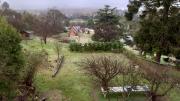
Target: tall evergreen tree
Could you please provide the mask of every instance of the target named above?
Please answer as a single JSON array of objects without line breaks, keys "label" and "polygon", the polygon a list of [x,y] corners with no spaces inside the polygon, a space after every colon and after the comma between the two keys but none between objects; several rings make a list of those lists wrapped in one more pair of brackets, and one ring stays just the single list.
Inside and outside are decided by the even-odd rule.
[{"label": "tall evergreen tree", "polygon": [[120,34],[121,28],[122,25],[119,22],[119,17],[116,12],[117,11],[116,8],[110,8],[110,6],[106,5],[104,9],[100,9],[97,14],[94,29],[95,27],[95,33],[93,37],[94,40],[99,41],[105,41],[103,42],[111,41],[117,39],[119,34]]},{"label": "tall evergreen tree", "polygon": [[[168,55],[166,54],[172,53],[175,55],[176,55],[174,49],[175,48],[180,47],[180,43],[178,41],[180,38],[180,21],[178,20],[180,17],[180,15],[179,0],[130,0],[130,2],[128,6],[128,12],[125,13],[127,20],[133,20],[133,16],[138,13],[140,13],[140,28],[135,38],[138,47],[143,51],[151,53],[156,53],[156,61],[159,62],[162,54]],[[138,12],[141,11],[142,13]]]}]

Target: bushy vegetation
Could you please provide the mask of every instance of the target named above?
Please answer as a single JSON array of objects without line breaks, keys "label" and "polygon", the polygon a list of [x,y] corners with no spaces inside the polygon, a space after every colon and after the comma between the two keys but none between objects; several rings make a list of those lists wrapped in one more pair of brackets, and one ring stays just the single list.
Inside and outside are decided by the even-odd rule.
[{"label": "bushy vegetation", "polygon": [[96,42],[92,43],[87,43],[83,44],[79,43],[71,43],[69,47],[70,49],[70,51],[83,52],[98,52],[96,51],[103,52],[121,52],[123,49],[123,45],[119,42]]},{"label": "bushy vegetation", "polygon": [[21,50],[20,42],[21,42],[20,34],[2,18],[0,18],[0,54],[0,97],[5,97],[10,98],[16,95],[17,86],[18,80],[19,82],[20,71],[23,67],[24,62]]},{"label": "bushy vegetation", "polygon": [[[51,101],[61,101],[59,100],[50,100],[50,97],[66,99],[62,101],[90,101],[94,100],[103,101],[109,100],[114,101],[120,100],[129,101],[132,97],[132,101],[143,101],[139,99],[146,98],[148,99],[146,100],[157,101],[165,96],[166,100],[179,101],[180,97],[178,97],[180,80],[180,73],[171,66],[161,65],[161,55],[174,55],[177,59],[180,59],[180,45],[179,28],[180,22],[178,19],[180,15],[177,5],[179,0],[149,0],[150,2],[143,0],[130,0],[128,7],[128,12],[125,13],[127,20],[137,21],[140,26],[135,26],[138,31],[134,31],[135,40],[137,48],[145,53],[156,53],[156,62],[150,61],[133,54],[134,50],[130,51],[132,47],[126,47],[127,50],[124,51],[123,44],[117,41],[125,31],[124,26],[120,19],[117,9],[109,6],[99,10],[94,18],[89,20],[89,25],[74,22],[74,25],[83,26],[88,26],[94,29],[94,33],[92,36],[93,43],[84,43],[86,44],[72,42],[76,40],[63,39],[61,44],[52,38],[50,38],[49,42],[46,44],[48,37],[64,32],[64,27],[69,25],[68,22],[69,19],[57,9],[51,9],[46,13],[38,15],[33,15],[27,12],[22,13],[22,14],[10,9],[7,2],[3,3],[0,13],[6,18],[7,22],[0,17],[0,101],[28,101],[32,100],[34,101],[46,98]],[[36,40],[27,40],[21,43],[21,37],[17,31],[22,31],[25,30],[32,30],[37,34],[34,34],[42,37],[41,40],[38,36]],[[138,85],[146,85],[149,87],[149,91],[145,93],[136,100],[136,97],[131,90],[136,89]],[[117,99],[115,98],[116,94],[108,94],[110,90],[109,87],[114,87],[127,86],[127,85],[131,87],[122,95],[117,93]],[[79,41],[89,41],[88,38],[83,39],[87,35],[79,35]],[[139,18],[135,17],[141,7],[144,8]],[[102,87],[106,92],[108,96],[104,97],[99,88]],[[128,23],[127,28],[127,32],[132,29]],[[61,55],[66,56],[68,59],[61,58]],[[176,62],[178,69],[180,61]],[[91,52],[97,52],[92,56]],[[166,58],[164,62],[168,62],[168,58]],[[24,48],[22,53],[21,46]],[[45,44],[41,44],[43,40]],[[118,52],[125,52],[122,54]],[[81,36],[83,40],[80,40]]]},{"label": "bushy vegetation", "polygon": [[28,101],[24,99],[26,99],[30,96],[31,97],[30,95],[35,93],[35,88],[33,84],[33,82],[34,76],[37,70],[37,68],[40,64],[41,62],[44,58],[44,56],[43,52],[41,52],[31,53],[25,50],[23,53],[21,46],[21,37],[17,30],[7,23],[5,19],[4,18],[0,18],[0,64],[0,101],[10,101],[16,99],[19,101],[19,98],[25,100],[23,101]]},{"label": "bushy vegetation", "polygon": [[[176,52],[174,52],[174,48],[176,48],[180,46],[179,39],[180,41],[179,31],[180,27],[180,23],[179,16],[180,18],[179,8],[178,6],[179,0],[152,0],[152,2],[148,2],[147,0],[131,0],[128,5],[128,12],[125,13],[127,20],[133,20],[133,16],[139,13],[140,9],[143,7],[142,13],[139,18],[140,18],[139,21],[140,26],[135,37],[136,44],[138,48],[147,53],[156,53],[156,58],[154,59],[158,62],[160,62],[162,54],[163,55],[167,55],[172,54],[176,56]],[[163,7],[159,10],[157,8],[159,7]]]},{"label": "bushy vegetation", "polygon": [[36,96],[36,94],[38,94],[36,90],[36,86],[34,82],[35,78],[37,72],[40,67],[46,67],[43,65],[46,65],[47,61],[47,56],[46,51],[42,50],[43,51],[35,52],[27,51],[24,53],[25,59],[25,65],[21,72],[21,76],[20,80],[18,84],[18,93],[16,97],[15,98],[17,101],[21,100],[25,101],[30,100],[28,101],[38,99],[34,96]]},{"label": "bushy vegetation", "polygon": [[[34,79],[35,81],[35,85],[36,89],[39,93],[40,94],[49,92],[51,93],[52,89],[54,92],[54,90],[62,92],[62,96],[63,95],[71,101],[89,101],[94,99],[91,93],[95,93],[98,101],[107,101],[107,100],[102,94],[98,88],[93,91],[92,90],[94,86],[99,88],[98,82],[94,83],[94,82],[89,75],[85,75],[85,70],[82,66],[76,65],[80,62],[81,62],[87,58],[93,57],[91,56],[93,55],[89,52],[83,52],[85,53],[79,52],[72,52],[67,49],[69,49],[69,45],[65,43],[62,43],[62,50],[61,52],[66,58],[64,62],[63,66],[58,74],[55,78],[52,78],[52,71],[43,67],[47,66],[41,66],[44,68],[40,68],[37,74]],[[41,49],[41,45],[40,40],[28,40],[27,45],[25,40],[23,44],[23,46],[28,50],[35,51],[40,51]],[[43,48],[47,51],[49,55],[49,59],[53,60],[56,59],[56,54],[54,50],[55,45],[54,42],[48,42],[47,44],[43,44]],[[170,101],[179,101],[180,97],[178,96],[179,92],[178,88],[177,91],[173,89],[173,90],[169,92],[171,99],[170,97]],[[134,95],[132,94],[128,100],[131,101],[145,101],[146,97],[148,96],[142,95]],[[121,54],[108,53],[104,52],[98,52],[100,53],[96,53],[92,54],[95,56],[98,55],[102,56],[115,55],[121,59],[124,59],[123,55]],[[110,86],[121,86],[122,84],[122,76],[116,78],[110,83]],[[136,78],[134,81],[134,75],[133,77],[133,85],[135,81],[135,84],[139,80],[141,81],[140,84],[147,82],[144,78],[140,78],[138,75],[138,80],[137,80]],[[131,84],[131,81],[129,81],[131,73],[129,73],[128,76],[125,76],[125,84]],[[117,97],[115,96],[110,96],[111,100],[112,101],[117,101]],[[135,55],[130,52],[130,53],[124,55],[127,56],[131,55],[136,59]],[[119,100],[123,99],[122,95],[118,95]],[[54,96],[49,95],[48,97],[54,97]],[[129,52],[130,51],[123,51],[125,52]],[[49,100],[52,101],[57,101],[55,100]],[[180,72],[177,72],[177,76],[178,74]],[[127,63],[129,64],[128,60]],[[131,71],[126,71],[129,72]]]}]

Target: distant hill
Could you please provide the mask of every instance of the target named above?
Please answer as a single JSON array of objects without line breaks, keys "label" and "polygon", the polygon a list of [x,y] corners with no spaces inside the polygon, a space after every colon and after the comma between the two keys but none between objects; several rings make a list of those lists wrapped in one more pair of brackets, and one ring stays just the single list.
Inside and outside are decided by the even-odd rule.
[{"label": "distant hill", "polygon": [[[84,16],[94,16],[98,10],[99,9],[87,8],[66,8],[68,9],[64,8],[62,9],[58,9],[69,18],[77,18],[81,16],[81,17]],[[27,11],[33,14],[39,15],[39,14],[47,12],[47,10],[35,10],[31,9],[33,10],[29,10]],[[122,14],[123,16],[125,11],[121,10],[117,10],[118,15],[122,16]],[[17,10],[20,12],[24,12],[24,10]]]},{"label": "distant hill", "polygon": [[[63,12],[67,17],[80,16],[80,15],[83,16],[94,16],[99,9],[87,8],[76,8],[74,9],[60,9],[62,13]],[[121,16],[124,15],[124,11],[122,10],[117,10],[117,14]]]},{"label": "distant hill", "polygon": [[75,8],[73,9],[60,9],[60,11],[66,15],[68,17],[75,17],[78,16],[76,17],[81,16],[93,16],[98,10],[99,9],[85,8]]}]

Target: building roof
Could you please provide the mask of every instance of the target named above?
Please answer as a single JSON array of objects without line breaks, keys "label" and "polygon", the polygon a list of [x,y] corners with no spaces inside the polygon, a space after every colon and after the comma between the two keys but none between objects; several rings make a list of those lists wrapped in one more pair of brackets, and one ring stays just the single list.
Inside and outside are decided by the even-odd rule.
[{"label": "building roof", "polygon": [[22,31],[21,32],[21,33],[25,33],[32,34],[35,32],[33,31],[24,30]]}]

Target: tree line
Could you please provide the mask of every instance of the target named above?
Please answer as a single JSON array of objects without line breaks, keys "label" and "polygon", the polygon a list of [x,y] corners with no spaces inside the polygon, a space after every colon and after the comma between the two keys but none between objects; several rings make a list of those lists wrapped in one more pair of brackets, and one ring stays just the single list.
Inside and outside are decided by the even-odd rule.
[{"label": "tree line", "polygon": [[117,8],[112,8],[109,6],[105,6],[105,8],[98,11],[95,18],[89,21],[90,26],[93,26],[95,33],[92,38],[92,39],[96,41],[107,42],[111,41],[118,40],[122,37],[127,30],[130,30],[128,31],[135,34],[131,36],[134,36],[135,44],[141,52],[148,53],[150,53],[153,57],[155,53],[154,61],[160,62],[161,56],[164,55],[168,55],[166,56],[172,55],[176,57],[178,59],[180,59],[180,34],[179,36],[180,30],[180,23],[179,16],[180,18],[179,0],[130,0],[128,6],[127,4],[128,9],[125,13],[125,18],[126,16],[127,21],[134,22],[135,22],[134,26],[136,27],[135,29],[131,28],[125,29],[125,24],[120,23],[120,18],[117,14],[116,12]]},{"label": "tree line", "polygon": [[46,12],[40,13],[39,15],[30,13],[26,11],[19,13],[18,11],[11,9],[9,4],[6,2],[5,1],[2,5],[2,9],[0,11],[1,16],[4,16],[8,22],[10,24],[17,29],[17,31],[21,32],[22,31],[31,30],[29,31],[34,31],[34,34],[38,36],[41,36],[45,44],[47,41],[47,37],[64,32],[65,30],[65,26],[69,25],[68,24],[68,19],[62,12],[57,9],[54,8],[50,9]]}]

